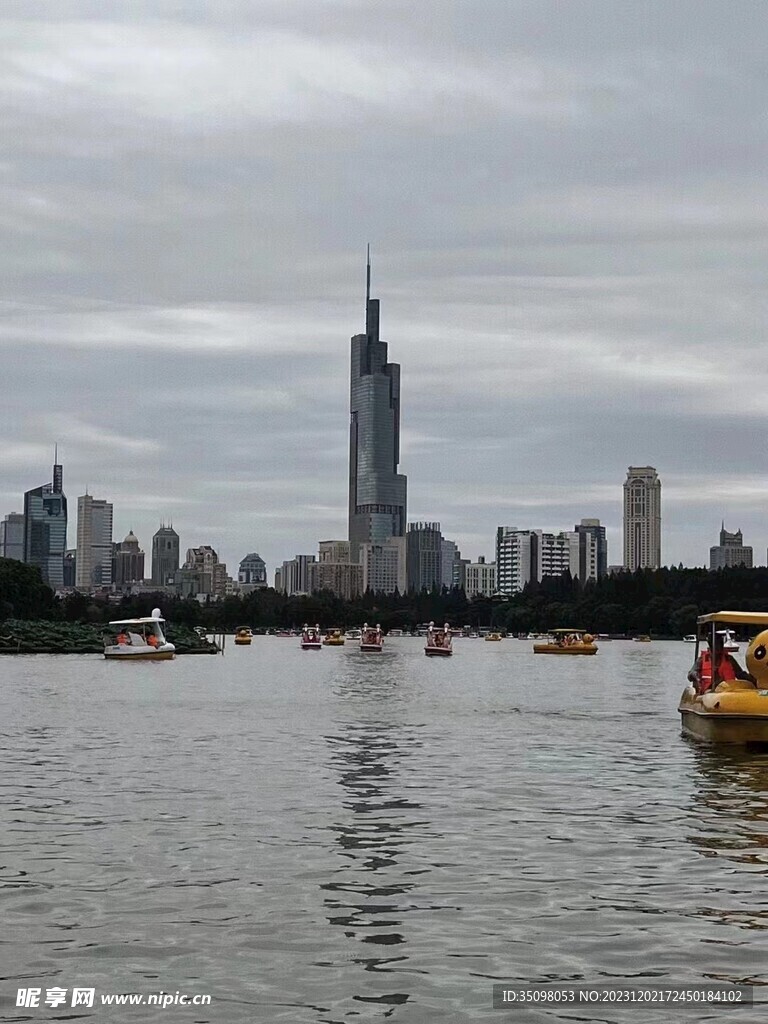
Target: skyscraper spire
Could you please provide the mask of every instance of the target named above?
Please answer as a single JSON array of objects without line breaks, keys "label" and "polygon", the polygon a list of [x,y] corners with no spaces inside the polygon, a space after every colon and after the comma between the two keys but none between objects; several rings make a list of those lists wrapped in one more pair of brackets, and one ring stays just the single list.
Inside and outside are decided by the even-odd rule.
[{"label": "skyscraper spire", "polygon": [[370,242],[367,247],[366,286],[366,334],[369,341],[379,341],[379,300],[370,298],[371,283]]}]

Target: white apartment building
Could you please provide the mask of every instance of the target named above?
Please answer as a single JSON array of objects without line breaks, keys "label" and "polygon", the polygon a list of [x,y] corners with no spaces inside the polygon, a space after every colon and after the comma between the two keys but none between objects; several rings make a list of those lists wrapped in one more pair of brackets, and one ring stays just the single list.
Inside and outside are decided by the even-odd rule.
[{"label": "white apartment building", "polygon": [[487,563],[481,555],[476,562],[471,562],[464,566],[464,589],[467,597],[481,596],[490,597],[496,592],[496,562]]},{"label": "white apartment building", "polygon": [[593,535],[571,531],[563,531],[557,534],[545,532],[541,530],[520,530],[515,527],[499,527],[497,531],[496,560],[496,592],[507,594],[519,593],[531,581],[539,582],[546,577],[556,577],[569,573],[574,578],[584,582],[589,579],[596,579],[598,574],[598,553],[596,540]]},{"label": "white apartment building", "polygon": [[112,581],[112,555],[113,505],[105,500],[97,499],[88,494],[78,497],[76,564],[75,586],[89,591],[95,587],[109,586]]},{"label": "white apartment building", "polygon": [[624,567],[629,570],[641,568],[659,568],[661,564],[661,484],[655,467],[629,467],[624,485]]}]

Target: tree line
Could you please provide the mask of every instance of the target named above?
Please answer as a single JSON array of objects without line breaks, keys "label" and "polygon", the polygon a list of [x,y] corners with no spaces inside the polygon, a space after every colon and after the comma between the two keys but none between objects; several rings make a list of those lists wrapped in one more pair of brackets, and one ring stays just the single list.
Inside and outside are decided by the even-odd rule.
[{"label": "tree line", "polygon": [[124,597],[118,602],[99,599],[77,592],[58,599],[43,582],[38,568],[0,557],[0,618],[100,623],[115,619],[148,615],[158,605],[169,622],[224,631],[247,625],[254,629],[300,628],[304,623],[318,623],[324,628],[361,626],[363,622],[380,623],[385,631],[395,628],[411,631],[423,622],[448,622],[453,626],[487,627],[514,633],[540,632],[555,628],[576,628],[614,635],[644,633],[675,638],[694,631],[697,615],[724,609],[759,611],[768,610],[768,568],[732,568],[712,572],[705,569],[667,568],[620,573],[583,584],[566,574],[529,585],[513,598],[469,597],[459,588],[390,595],[369,593],[348,602],[326,591],[307,596],[286,596],[270,588],[203,604],[163,593]]}]

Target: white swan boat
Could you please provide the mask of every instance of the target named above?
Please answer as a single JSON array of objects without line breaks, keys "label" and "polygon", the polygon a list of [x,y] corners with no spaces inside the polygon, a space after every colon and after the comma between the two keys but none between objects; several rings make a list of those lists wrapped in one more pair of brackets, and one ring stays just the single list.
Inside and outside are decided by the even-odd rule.
[{"label": "white swan boat", "polygon": [[161,624],[165,622],[159,609],[154,609],[150,617],[109,621],[110,633],[105,635],[104,658],[118,660],[169,660],[175,658],[175,645],[165,639]]}]

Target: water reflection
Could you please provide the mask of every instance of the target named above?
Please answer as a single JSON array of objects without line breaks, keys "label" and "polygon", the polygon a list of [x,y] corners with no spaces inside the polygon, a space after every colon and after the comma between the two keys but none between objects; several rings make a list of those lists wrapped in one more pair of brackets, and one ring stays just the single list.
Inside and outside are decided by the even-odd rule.
[{"label": "water reflection", "polygon": [[348,717],[325,739],[330,755],[327,764],[335,774],[343,796],[331,827],[340,864],[331,879],[321,885],[328,923],[360,946],[350,959],[366,973],[358,992],[352,993],[347,1016],[359,1017],[365,1012],[360,1004],[368,1003],[373,1014],[388,1017],[411,997],[400,976],[395,986],[383,976],[378,986],[370,975],[413,974],[406,966],[408,938],[407,915],[420,908],[421,876],[430,870],[418,859],[419,840],[431,833],[420,802],[413,795],[419,792],[416,770],[408,764],[423,747],[419,726],[401,721],[402,704],[395,694],[397,656],[350,658],[336,688]]},{"label": "water reflection", "polygon": [[[702,887],[708,905],[699,910],[702,916],[749,929],[768,929],[768,903],[755,892],[757,885],[750,885],[747,890],[736,882],[734,872],[760,876],[761,880],[768,874],[768,752],[743,748],[701,744],[689,739],[695,771],[689,821],[691,828],[688,838],[699,854],[709,861],[710,872],[706,876],[707,885]],[[753,881],[764,888],[764,882]]]}]

